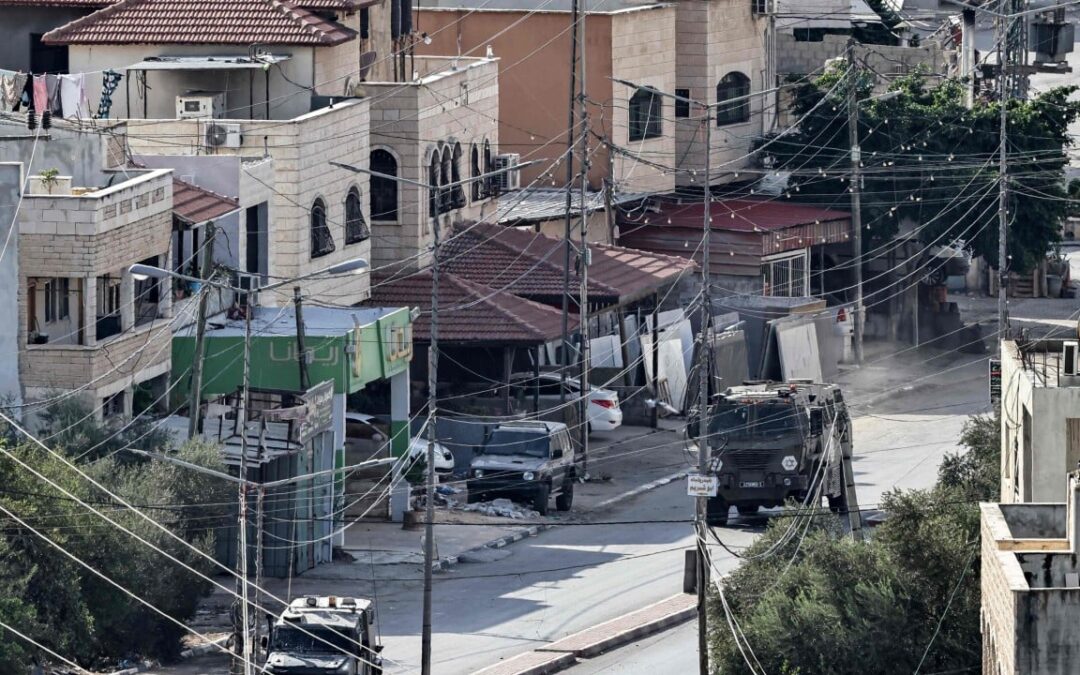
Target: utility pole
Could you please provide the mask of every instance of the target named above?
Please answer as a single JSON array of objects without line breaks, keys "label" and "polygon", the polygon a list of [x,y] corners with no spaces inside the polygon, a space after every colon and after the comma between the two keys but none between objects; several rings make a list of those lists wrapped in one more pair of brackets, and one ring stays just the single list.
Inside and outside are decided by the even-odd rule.
[{"label": "utility pole", "polygon": [[307,352],[305,346],[305,332],[303,320],[302,305],[302,295],[300,286],[294,287],[294,296],[296,335],[297,340],[300,389],[304,393],[311,387],[310,382],[307,359]]},{"label": "utility pole", "polygon": [[860,365],[863,363],[863,336],[865,319],[864,315],[862,261],[861,178],[861,151],[858,134],[858,109],[857,88],[858,80],[855,62],[854,40],[848,40],[848,64],[851,81],[848,96],[848,119],[851,171],[850,187],[851,201],[851,215],[853,232],[852,241],[853,267],[855,287],[854,332],[853,346],[855,362]]},{"label": "utility pole", "polygon": [[[207,308],[209,297],[209,287],[205,287],[200,295],[198,307],[195,342],[195,351],[190,382],[189,403],[189,417],[188,438],[194,438],[198,432],[199,426],[203,366],[205,351],[205,333],[207,317]],[[216,228],[212,221],[206,224],[206,245],[200,275],[204,282],[209,281],[212,273],[214,241]]]},{"label": "utility pole", "polygon": [[587,237],[588,213],[587,204],[588,172],[590,167],[588,135],[589,123],[585,91],[586,78],[584,30],[577,30],[578,49],[581,66],[579,82],[580,93],[578,97],[582,127],[581,137],[579,206],[581,221],[579,256],[579,335],[581,340],[579,378],[579,434],[582,456],[582,477],[588,479],[588,446],[590,403],[590,386],[588,378],[590,364],[589,323],[588,268],[591,258]]},{"label": "utility pole", "polygon": [[1010,86],[1008,80],[1008,63],[1011,51],[1005,43],[1011,39],[1011,19],[1008,15],[1008,10],[1011,4],[1009,0],[1000,0],[999,9],[1001,15],[998,19],[998,51],[999,67],[998,78],[1000,113],[999,146],[999,162],[998,263],[999,284],[998,293],[998,324],[999,336],[1005,337],[1008,323],[1007,306],[1007,296],[1009,267],[1007,253],[1007,210],[1008,204],[1007,149],[1007,110],[1010,93]]},{"label": "utility pole", "polygon": [[434,549],[434,519],[436,416],[437,395],[439,270],[440,224],[436,216],[433,227],[432,264],[432,297],[430,327],[430,340],[428,352],[428,406],[425,490],[426,504],[424,555],[423,613],[422,622],[422,654],[421,675],[431,675],[432,644],[432,596]]},{"label": "utility pole", "polygon": [[566,401],[570,346],[568,321],[569,313],[571,252],[572,244],[572,187],[574,176],[574,143],[577,97],[577,69],[579,36],[580,0],[572,0],[571,19],[571,56],[570,65],[567,138],[564,252],[564,260],[561,327],[562,333],[560,368],[561,377],[560,396],[560,407],[564,406]]},{"label": "utility pole", "polygon": [[[699,393],[698,410],[698,471],[703,476],[708,473],[711,454],[708,437],[709,374],[710,366],[709,327],[711,312],[709,263],[711,240],[711,133],[713,115],[707,107],[703,121],[705,128],[705,151],[702,268],[701,276],[702,290],[700,313],[701,326],[699,350],[698,375]],[[709,579],[706,538],[708,496],[698,496],[696,502],[698,553],[697,594],[699,671],[701,675],[709,675],[706,602]]]},{"label": "utility pole", "polygon": [[245,330],[244,341],[242,386],[236,423],[240,436],[239,499],[239,516],[238,525],[239,533],[238,564],[239,568],[237,582],[240,586],[241,604],[240,617],[241,625],[234,628],[234,641],[242,659],[242,674],[251,675],[252,654],[249,630],[249,609],[247,527],[247,430],[250,366],[251,318],[253,303],[249,293],[245,314]]}]

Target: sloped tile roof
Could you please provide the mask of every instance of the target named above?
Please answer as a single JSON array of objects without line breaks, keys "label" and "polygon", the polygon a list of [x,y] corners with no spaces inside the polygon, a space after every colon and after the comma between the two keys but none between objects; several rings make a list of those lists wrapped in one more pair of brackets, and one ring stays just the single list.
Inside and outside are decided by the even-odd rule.
[{"label": "sloped tile roof", "polygon": [[[0,0],[0,6],[22,6],[79,8],[98,9],[113,4],[118,0]],[[382,0],[298,0],[292,4],[305,9],[318,10],[330,10],[351,11],[380,2]]]},{"label": "sloped tile roof", "polygon": [[78,19],[44,34],[43,42],[51,44],[254,44],[332,46],[355,38],[354,31],[284,0],[121,0],[89,15]]},{"label": "sloped tile roof", "polygon": [[173,213],[188,223],[199,224],[221,217],[238,209],[239,205],[238,201],[199,187],[187,182],[173,178]]},{"label": "sloped tile roof", "polygon": [[[532,232],[489,224],[478,224],[459,228],[455,237],[448,240],[443,249],[443,268],[465,279],[551,305],[561,306],[563,285],[564,240]],[[693,262],[681,257],[663,255],[624,247],[592,244],[590,248],[592,255],[588,284],[590,304],[609,305],[634,302],[666,286],[696,266]],[[576,299],[579,282],[576,270],[572,268],[570,276],[571,292]]]},{"label": "sloped tile roof", "polygon": [[[562,337],[561,312],[551,307],[470,282],[454,274],[440,273],[439,296],[439,342],[462,344],[542,344]],[[422,313],[413,325],[413,340],[423,343],[430,343],[430,310],[432,295],[432,277],[429,271],[421,271],[396,279],[378,275],[373,278],[371,297],[365,304],[375,306],[398,306],[419,307]],[[570,328],[576,328],[576,320],[570,316]]]}]

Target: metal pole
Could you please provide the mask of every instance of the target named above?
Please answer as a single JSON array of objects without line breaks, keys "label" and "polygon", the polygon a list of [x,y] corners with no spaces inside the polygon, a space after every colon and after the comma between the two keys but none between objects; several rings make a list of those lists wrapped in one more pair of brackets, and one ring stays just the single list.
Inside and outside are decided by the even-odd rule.
[{"label": "metal pole", "polygon": [[851,195],[852,241],[853,266],[855,292],[854,323],[854,357],[857,364],[863,364],[863,342],[864,320],[862,260],[861,179],[861,152],[858,135],[858,115],[857,82],[854,54],[854,40],[848,43],[848,59],[851,82],[848,94],[848,118],[851,171],[850,191]]},{"label": "metal pole", "polygon": [[561,328],[562,332],[560,367],[561,376],[560,397],[560,404],[565,404],[566,396],[569,360],[569,338],[568,319],[569,311],[572,220],[571,216],[572,200],[571,188],[574,176],[574,135],[576,115],[577,87],[577,73],[579,18],[579,0],[572,0],[571,17],[572,21],[570,77],[567,136],[565,222],[564,245],[564,259]]},{"label": "metal pole", "polygon": [[[189,393],[189,421],[188,434],[189,438],[195,437],[199,430],[199,424],[203,367],[205,351],[205,334],[207,314],[207,309],[210,287],[203,288],[199,300],[195,342],[195,350],[190,385],[191,389]],[[208,281],[212,275],[213,253],[213,246],[216,229],[212,221],[206,224],[206,247],[201,269],[201,276],[204,281]],[[180,234],[181,242],[183,239],[183,230]]]},{"label": "metal pole", "polygon": [[650,426],[654,429],[658,428],[658,422],[660,402],[659,377],[659,339],[660,335],[659,326],[660,298],[659,293],[655,293],[653,299],[653,307],[651,327],[651,338],[650,352],[652,367],[652,388],[654,400],[650,418]]},{"label": "metal pole", "polygon": [[580,93],[578,100],[582,125],[580,160],[580,175],[579,206],[581,221],[579,256],[579,332],[581,343],[579,358],[579,434],[582,456],[582,477],[588,479],[588,438],[590,429],[589,418],[590,395],[589,372],[590,363],[588,281],[588,267],[590,263],[590,252],[587,239],[588,225],[588,218],[586,197],[588,185],[588,172],[590,168],[588,134],[589,119],[585,95],[586,74],[585,61],[585,33],[584,25],[577,32],[578,46],[581,63],[581,74],[579,80]]},{"label": "metal pole", "polygon": [[[256,510],[257,529],[256,536],[255,583],[256,594],[255,607],[262,607],[261,589],[262,575],[263,541],[264,515],[264,489],[261,484],[257,489]],[[260,649],[261,621],[256,617],[252,642],[253,651]],[[263,445],[263,440],[265,432],[265,423],[263,423],[260,436],[260,455]],[[260,471],[260,484],[263,478]]]},{"label": "metal pole", "polygon": [[[708,472],[710,456],[708,436],[709,372],[709,325],[711,312],[709,263],[711,239],[711,137],[712,116],[710,111],[704,116],[705,134],[705,159],[704,182],[702,266],[701,277],[702,291],[700,314],[701,321],[698,368],[699,399],[698,404],[698,470],[703,476]],[[706,556],[707,511],[708,497],[699,496],[696,501],[696,526],[698,538],[698,567],[697,594],[699,671],[701,675],[709,675],[709,665],[706,604],[709,575]]]},{"label": "metal pole", "polygon": [[1006,336],[1008,319],[1007,314],[1008,267],[1007,247],[1007,217],[1008,195],[1007,160],[1007,109],[1010,92],[1007,74],[1007,62],[1010,52],[1005,43],[1010,37],[1009,19],[1004,16],[1010,5],[1008,0],[1002,0],[999,7],[1002,17],[998,19],[999,31],[998,51],[999,65],[998,79],[1000,112],[999,151],[998,259],[999,284],[998,293],[998,328],[1000,337]]},{"label": "metal pole", "polygon": [[435,460],[438,350],[438,318],[439,272],[438,260],[440,240],[439,223],[437,218],[433,227],[432,270],[432,298],[430,327],[430,340],[428,352],[428,404],[426,468],[425,492],[426,504],[424,555],[423,613],[422,622],[422,656],[421,675],[431,675],[432,648],[431,644],[432,624],[432,594],[434,551],[434,526]]},{"label": "metal pole", "polygon": [[307,354],[304,338],[305,331],[303,321],[301,288],[297,285],[294,289],[294,300],[297,344],[298,350],[298,358],[300,382],[300,390],[306,392],[310,387],[310,380],[308,371]]},{"label": "metal pole", "polygon": [[246,675],[251,675],[251,642],[249,638],[249,615],[247,541],[247,465],[246,461],[247,443],[247,425],[250,367],[251,315],[253,308],[249,298],[245,314],[245,330],[243,360],[243,374],[241,395],[236,423],[241,445],[239,473],[242,481],[239,485],[239,540],[238,561],[239,567],[238,582],[241,586],[241,626],[235,631],[236,645],[243,657],[242,672]]}]

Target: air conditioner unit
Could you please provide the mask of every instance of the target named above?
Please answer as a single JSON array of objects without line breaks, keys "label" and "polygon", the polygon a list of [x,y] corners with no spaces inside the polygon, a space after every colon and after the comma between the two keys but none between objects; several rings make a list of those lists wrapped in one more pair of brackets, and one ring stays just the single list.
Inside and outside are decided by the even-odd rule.
[{"label": "air conditioner unit", "polygon": [[224,118],[225,106],[225,94],[221,92],[208,92],[196,91],[181,95],[176,98],[177,119],[216,118]]},{"label": "air conditioner unit", "polygon": [[1074,341],[1064,341],[1062,347],[1062,374],[1068,376],[1075,376],[1080,375],[1080,346],[1080,342]]},{"label": "air conditioner unit", "polygon": [[493,167],[496,171],[506,169],[510,169],[491,177],[498,188],[499,192],[505,192],[511,190],[515,190],[520,188],[520,170],[516,168],[520,165],[520,155],[516,153],[508,153],[494,156]]},{"label": "air conditioner unit", "polygon": [[258,291],[261,287],[261,275],[241,272],[237,272],[236,286],[246,292],[237,299],[242,306],[247,306],[249,296],[253,296],[256,300]]},{"label": "air conditioner unit", "polygon": [[210,147],[239,148],[242,144],[241,124],[235,124],[211,123],[207,125],[205,133],[205,146]]}]

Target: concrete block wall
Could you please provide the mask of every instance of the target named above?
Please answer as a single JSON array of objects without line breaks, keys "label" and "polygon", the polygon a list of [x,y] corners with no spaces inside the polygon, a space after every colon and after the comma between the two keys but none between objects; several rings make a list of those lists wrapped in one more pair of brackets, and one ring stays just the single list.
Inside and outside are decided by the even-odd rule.
[{"label": "concrete block wall", "polygon": [[1015,663],[1017,612],[1017,590],[1012,587],[1006,569],[1011,564],[1017,568],[1014,572],[1022,575],[1012,553],[997,550],[997,540],[1003,528],[1008,529],[1000,510],[995,504],[982,504],[981,509],[981,619],[984,648],[984,653],[989,652],[996,663],[983,663],[983,672],[995,675],[1013,675]]},{"label": "concrete block wall", "polygon": [[[676,50],[677,30],[677,8],[673,5],[659,5],[645,10],[616,13],[611,16],[611,57],[612,77],[644,85],[649,85],[661,91],[672,92],[678,87]],[[675,162],[677,126],[674,113],[674,100],[662,97],[661,137],[630,142],[628,103],[634,92],[624,85],[613,83],[613,104],[610,109],[612,141],[628,148],[631,152],[662,165],[672,166]],[[671,191],[675,185],[675,173],[654,167],[622,154],[614,156],[614,175],[620,189],[628,191]]]},{"label": "concrete block wall", "polygon": [[[690,89],[691,98],[708,103],[715,103],[717,82],[731,71],[738,71],[750,78],[752,94],[774,86],[767,82],[766,71],[765,39],[766,21],[751,13],[751,4],[743,0],[685,0],[678,3],[677,30],[677,87]],[[766,97],[757,96],[751,99],[751,113],[749,122],[720,127],[712,126],[712,162],[718,173],[735,171],[746,165],[744,158],[750,149],[753,139],[763,133],[761,113]],[[676,150],[682,168],[700,171],[704,166],[704,136],[700,121],[688,120],[678,121]],[[680,185],[691,184],[690,177],[683,172],[676,178]],[[691,110],[692,115],[701,115],[700,111]]]},{"label": "concrete block wall", "polygon": [[[903,75],[921,66],[932,74],[944,74],[948,65],[949,53],[943,51],[936,42],[928,41],[917,47],[906,47],[887,45],[856,45],[856,54],[874,70],[884,75]],[[837,58],[845,54],[848,46],[848,35],[825,35],[823,40],[817,42],[797,41],[793,34],[780,32],[777,36],[778,73],[804,75],[819,71],[829,59]],[[887,86],[887,81],[882,83],[882,87]]]}]

